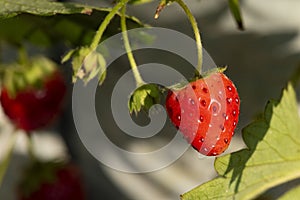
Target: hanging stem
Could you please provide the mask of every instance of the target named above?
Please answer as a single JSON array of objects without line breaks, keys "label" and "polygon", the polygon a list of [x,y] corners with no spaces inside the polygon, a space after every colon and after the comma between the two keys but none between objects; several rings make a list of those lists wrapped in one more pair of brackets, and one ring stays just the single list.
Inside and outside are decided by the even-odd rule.
[{"label": "hanging stem", "polygon": [[126,24],[126,5],[124,5],[121,10],[121,28],[124,44],[127,53],[128,59],[129,61],[133,72],[136,83],[138,87],[144,84],[144,82],[138,70],[138,68],[136,62],[132,53],[132,52],[129,41],[128,36]]},{"label": "hanging stem", "polygon": [[105,18],[99,27],[96,33],[90,46],[92,49],[96,49],[100,41],[103,34],[110,22],[117,13],[129,0],[121,0],[116,4]]},{"label": "hanging stem", "polygon": [[7,148],[6,152],[2,160],[1,159],[0,168],[0,188],[3,182],[4,176],[9,166],[11,159],[13,155],[13,150],[16,142],[17,136],[16,128],[11,135],[11,137],[8,145]]},{"label": "hanging stem", "polygon": [[184,0],[173,0],[179,4],[186,14],[190,22],[194,32],[197,47],[198,55],[198,60],[196,76],[200,76],[202,68],[203,59],[202,54],[202,46],[200,32],[198,27],[197,24],[196,20],[192,13],[187,6],[183,1]]},{"label": "hanging stem", "polygon": [[33,163],[36,159],[36,157],[34,151],[34,147],[33,142],[32,133],[26,133],[28,136],[28,141],[27,148],[29,157]]}]

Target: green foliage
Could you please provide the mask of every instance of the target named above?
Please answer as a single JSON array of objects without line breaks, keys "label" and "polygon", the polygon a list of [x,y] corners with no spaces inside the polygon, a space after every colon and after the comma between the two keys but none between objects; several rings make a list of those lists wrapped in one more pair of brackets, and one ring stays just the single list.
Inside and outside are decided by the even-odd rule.
[{"label": "green foliage", "polygon": [[91,8],[85,7],[81,5],[77,4],[67,3],[62,3],[45,0],[19,0],[15,1],[7,0],[0,0],[0,19],[6,18],[13,17],[21,13],[28,13],[32,14],[37,15],[49,16],[57,14],[66,14],[83,13],[87,14],[91,12]]},{"label": "green foliage", "polygon": [[[4,10],[0,10],[0,16],[5,17],[11,17],[18,14],[20,17],[15,17],[4,20],[0,20],[0,42],[7,42],[18,47],[23,45],[25,41],[40,46],[49,47],[61,42],[74,49],[69,51],[63,58],[62,63],[72,58],[72,63],[74,75],[73,80],[80,78],[87,82],[99,74],[99,80],[101,84],[105,78],[105,60],[103,56],[98,54],[97,59],[87,59],[86,56],[90,55],[94,55],[93,50],[89,46],[93,40],[95,33],[101,22],[111,11],[111,8],[98,8],[85,6],[78,4],[60,3],[44,0],[36,2],[35,0],[17,1],[9,1],[9,3],[3,0],[0,0],[0,7]],[[103,40],[112,35],[119,33],[120,13],[117,13],[115,17],[111,20],[106,29],[104,34],[101,39]],[[128,28],[135,28],[143,26],[140,21],[133,17],[126,16]],[[91,65],[91,60],[96,61]],[[51,17],[47,15],[52,15]]]},{"label": "green foliage", "polygon": [[293,88],[290,83],[284,92],[280,101],[270,101],[266,107],[263,118],[252,123],[243,129],[243,138],[248,148],[217,158],[215,162],[215,168],[220,176],[182,195],[182,200],[203,199],[253,199],[269,189],[284,182],[295,179],[300,177],[300,140],[299,136],[300,130],[300,122],[297,105],[296,96]]},{"label": "green foliage", "polygon": [[17,138],[17,134],[15,133],[14,132],[11,136],[6,153],[1,161],[0,166],[0,187],[1,187],[5,173],[9,165],[12,155],[14,146]]},{"label": "green foliage", "polygon": [[242,18],[241,11],[239,3],[239,0],[228,0],[229,7],[234,18],[236,22],[238,27],[240,30],[244,30],[244,27]]},{"label": "green foliage", "polygon": [[142,110],[143,108],[146,112],[147,111],[151,108],[152,105],[159,103],[161,92],[158,86],[154,84],[145,84],[135,90],[131,96],[129,101],[128,104],[129,109],[130,113],[131,113],[135,112],[136,114]]},{"label": "green foliage", "polygon": [[3,82],[2,84],[6,87],[8,91],[10,96],[14,97],[17,92],[29,87],[40,88],[43,84],[44,79],[54,72],[57,68],[56,64],[52,61],[46,57],[42,56],[37,56],[23,62],[12,63],[6,66],[3,76]]},{"label": "green foliage", "polygon": [[300,186],[296,186],[296,187],[287,192],[279,198],[277,199],[282,200],[297,200],[300,196]]},{"label": "green foliage", "polygon": [[[57,13],[50,17],[40,16],[28,14],[22,14],[18,17],[11,18],[4,20],[0,20],[0,42],[4,41],[14,45],[20,46],[25,42],[29,42],[36,45],[49,47],[60,42],[62,42],[71,47],[81,46],[90,44],[95,33],[102,19],[109,13],[111,9],[105,8],[97,8],[88,15],[74,12],[73,14],[64,15],[63,13]],[[119,13],[112,21],[107,28],[103,37],[104,39],[119,32],[120,16]],[[127,24],[129,28],[135,28],[143,26],[141,22],[135,18],[127,16]],[[1,6],[1,0],[0,1],[0,8]]]}]

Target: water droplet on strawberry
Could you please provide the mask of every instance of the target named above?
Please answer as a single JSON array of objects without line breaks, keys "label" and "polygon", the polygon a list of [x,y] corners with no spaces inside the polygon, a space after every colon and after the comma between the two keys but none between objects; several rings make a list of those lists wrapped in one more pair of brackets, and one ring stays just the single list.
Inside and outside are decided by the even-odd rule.
[{"label": "water droplet on strawberry", "polygon": [[199,118],[200,122],[203,122],[204,120],[204,118],[201,114]]},{"label": "water droplet on strawberry", "polygon": [[210,106],[210,107],[212,111],[213,116],[217,116],[220,111],[220,108],[221,106],[219,102],[215,100],[212,100],[212,102]]},{"label": "water droplet on strawberry", "polygon": [[228,91],[232,92],[230,91],[232,91],[232,87],[231,86],[227,86]]},{"label": "water droplet on strawberry", "polygon": [[233,110],[232,113],[234,117],[236,114],[236,110]]},{"label": "water droplet on strawberry", "polygon": [[239,101],[239,98],[237,97],[236,96],[235,101],[238,105]]},{"label": "water droplet on strawberry", "polygon": [[200,137],[200,141],[199,139],[200,142],[204,142],[204,137]]},{"label": "water droplet on strawberry", "polygon": [[232,102],[232,98],[228,98],[226,99],[228,104],[230,104]]},{"label": "water droplet on strawberry", "polygon": [[195,103],[195,101],[194,100],[190,98],[189,101],[193,106]]}]

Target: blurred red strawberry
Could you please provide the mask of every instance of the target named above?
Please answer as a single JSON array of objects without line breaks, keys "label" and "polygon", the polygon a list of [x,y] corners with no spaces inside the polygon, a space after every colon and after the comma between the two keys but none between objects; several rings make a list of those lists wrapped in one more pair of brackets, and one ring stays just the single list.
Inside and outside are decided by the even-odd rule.
[{"label": "blurred red strawberry", "polygon": [[26,171],[19,185],[18,190],[18,199],[21,200],[86,200],[85,195],[79,169],[75,165],[68,163],[46,162],[34,162]]},{"label": "blurred red strawberry", "polygon": [[28,131],[39,129],[49,124],[58,114],[61,108],[66,91],[66,87],[63,76],[56,67],[54,63],[44,58],[39,58],[32,61],[32,66],[18,66],[8,70],[5,74],[3,86],[0,99],[4,112],[15,125],[18,128]]}]

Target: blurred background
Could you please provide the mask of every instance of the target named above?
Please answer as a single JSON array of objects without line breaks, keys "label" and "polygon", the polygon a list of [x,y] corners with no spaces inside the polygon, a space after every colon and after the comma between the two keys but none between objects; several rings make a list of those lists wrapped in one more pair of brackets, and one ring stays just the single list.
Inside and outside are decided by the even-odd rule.
[{"label": "blurred background", "polygon": [[[262,112],[268,99],[278,99],[282,90],[300,63],[300,2],[296,0],[267,0],[263,1],[255,0],[241,0],[242,13],[246,31],[239,31],[225,1],[215,0],[190,0],[186,2],[196,17],[201,33],[203,45],[218,66],[228,65],[226,73],[233,81],[238,89],[241,101],[241,108],[240,121],[231,145],[226,153],[238,150],[244,147],[241,137],[241,129]],[[79,165],[82,170],[88,196],[90,200],[103,199],[123,199],[142,200],[163,199],[179,199],[179,195],[216,176],[213,165],[214,158],[202,158],[191,148],[179,159],[169,166],[155,172],[139,174],[132,174],[116,171],[101,164],[86,150],[79,138],[74,125],[72,114],[72,84],[69,84],[69,93],[63,115],[50,131],[45,131],[34,136],[37,155],[44,159],[59,158],[70,158]],[[109,132],[112,140],[127,149],[134,151],[146,151],[154,147],[163,145],[168,139],[168,135],[174,134],[175,130],[168,120],[162,133],[149,142],[127,138],[121,130],[113,122],[110,106],[110,98],[104,98],[110,95],[113,87],[118,79],[129,67],[125,56],[114,63],[103,86],[98,89],[96,99],[97,104],[96,108],[100,115],[99,120]],[[193,33],[187,18],[176,3],[166,8],[157,20],[153,18],[158,1],[151,3],[128,7],[128,13],[139,18],[143,22],[155,26],[173,29],[193,37]],[[15,193],[15,184],[18,179],[20,170],[28,160],[25,154],[26,141],[20,132],[14,155],[0,191],[0,199],[13,200]],[[5,117],[1,113],[0,156],[7,143],[7,138],[12,129]],[[156,60],[180,67],[183,62],[169,57],[158,52],[155,56]],[[146,115],[142,115],[134,119],[137,123],[142,125],[148,123]],[[146,53],[137,52],[136,59],[145,62],[149,59]],[[81,1],[85,4],[99,5],[98,1]],[[137,169],[147,163],[131,163]],[[65,70],[66,77],[71,83],[70,71]],[[59,59],[60,55],[53,49],[52,55]]]}]

